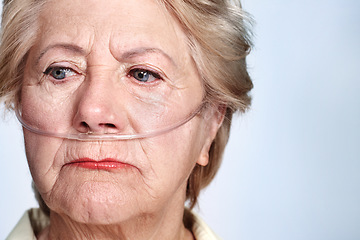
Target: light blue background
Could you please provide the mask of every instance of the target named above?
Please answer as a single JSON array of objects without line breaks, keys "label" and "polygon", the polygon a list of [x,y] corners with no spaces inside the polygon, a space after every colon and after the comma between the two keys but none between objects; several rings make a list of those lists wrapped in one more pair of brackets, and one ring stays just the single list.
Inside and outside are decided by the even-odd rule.
[{"label": "light blue background", "polygon": [[[250,112],[235,119],[229,144],[226,151],[223,165],[217,177],[209,188],[201,195],[199,212],[213,229],[226,240],[238,239],[251,240],[353,240],[360,239],[360,70],[360,1],[356,0],[272,0],[243,0],[243,7],[253,15],[257,23],[255,27],[255,48],[249,58],[249,67],[255,86],[253,93],[253,106]],[[27,168],[20,128],[14,119],[0,122],[0,239],[4,239],[26,209],[36,205],[30,185],[31,178]]]}]

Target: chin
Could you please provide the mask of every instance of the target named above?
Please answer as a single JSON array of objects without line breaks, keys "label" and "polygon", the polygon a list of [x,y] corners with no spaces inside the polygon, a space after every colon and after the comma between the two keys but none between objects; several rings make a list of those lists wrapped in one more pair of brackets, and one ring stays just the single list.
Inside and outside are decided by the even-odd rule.
[{"label": "chin", "polygon": [[87,182],[76,188],[69,187],[63,192],[53,192],[48,205],[53,212],[61,213],[68,217],[72,220],[81,223],[96,225],[104,225],[121,223],[126,221],[141,214],[140,209],[143,207],[138,204],[138,202],[135,197],[137,192],[132,192],[130,189],[104,182]]},{"label": "chin", "polygon": [[112,225],[121,223],[131,219],[133,215],[124,209],[120,208],[116,208],[110,207],[105,204],[100,207],[96,207],[86,206],[75,209],[73,209],[68,213],[68,217],[70,217],[72,221],[89,225]]}]

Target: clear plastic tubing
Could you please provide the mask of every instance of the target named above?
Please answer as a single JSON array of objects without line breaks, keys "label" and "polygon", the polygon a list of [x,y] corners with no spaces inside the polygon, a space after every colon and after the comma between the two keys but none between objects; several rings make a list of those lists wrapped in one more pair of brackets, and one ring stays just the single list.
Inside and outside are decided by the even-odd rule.
[{"label": "clear plastic tubing", "polygon": [[83,133],[60,133],[44,131],[36,128],[32,127],[23,120],[19,112],[15,111],[18,119],[24,128],[36,134],[51,137],[67,139],[71,140],[88,141],[107,141],[128,140],[149,138],[164,134],[169,132],[185,124],[195,117],[203,108],[205,104],[200,104],[198,108],[185,118],[181,121],[169,126],[163,128],[141,133],[128,134],[114,133],[109,133],[99,134],[91,132]]}]

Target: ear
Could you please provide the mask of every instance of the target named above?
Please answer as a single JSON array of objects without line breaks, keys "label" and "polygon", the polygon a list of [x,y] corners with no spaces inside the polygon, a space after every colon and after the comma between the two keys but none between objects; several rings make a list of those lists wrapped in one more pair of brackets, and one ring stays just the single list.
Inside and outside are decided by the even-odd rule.
[{"label": "ear", "polygon": [[204,132],[205,138],[204,143],[200,153],[199,160],[198,158],[197,164],[202,165],[200,166],[205,166],[208,164],[209,160],[209,154],[210,148],[216,136],[218,131],[222,124],[224,119],[227,107],[228,106],[221,104],[223,105],[213,106],[213,108],[210,112],[205,114],[204,121],[207,126],[205,129],[205,134]]}]

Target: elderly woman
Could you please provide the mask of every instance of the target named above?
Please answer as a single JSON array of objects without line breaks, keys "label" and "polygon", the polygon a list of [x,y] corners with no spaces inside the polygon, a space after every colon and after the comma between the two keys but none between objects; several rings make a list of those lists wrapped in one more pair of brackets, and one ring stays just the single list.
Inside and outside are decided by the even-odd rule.
[{"label": "elderly woman", "polygon": [[[245,13],[241,10],[240,5],[224,0],[103,0],[4,0],[0,52],[0,96],[8,108],[14,110],[23,125],[26,153],[40,207],[27,211],[8,239],[196,239],[218,239],[206,225],[189,210],[195,205],[200,191],[211,182],[220,165],[222,154],[228,138],[232,115],[236,111],[244,112],[251,102],[248,93],[253,86],[247,72],[245,59],[250,45]],[[189,209],[183,206],[188,199]]]}]

